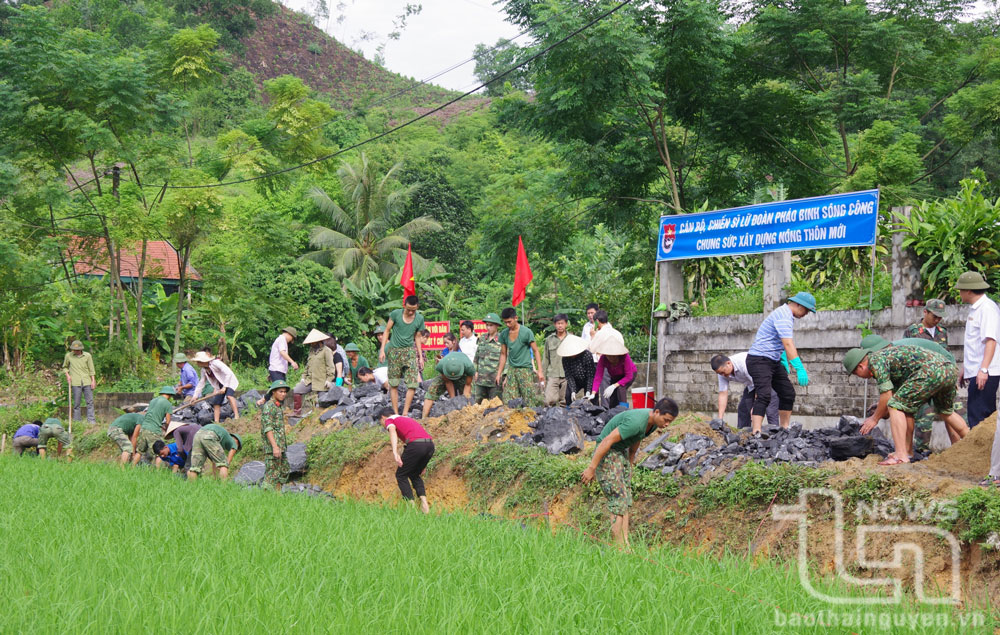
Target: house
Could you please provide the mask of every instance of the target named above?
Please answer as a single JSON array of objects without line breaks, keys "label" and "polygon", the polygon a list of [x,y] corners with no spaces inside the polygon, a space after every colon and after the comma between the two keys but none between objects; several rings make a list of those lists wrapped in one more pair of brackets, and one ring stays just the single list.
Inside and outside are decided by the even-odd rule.
[{"label": "house", "polygon": [[[143,276],[144,286],[154,283],[161,283],[167,296],[176,292],[179,285],[179,268],[177,251],[166,241],[147,241],[146,258]],[[88,277],[104,277],[110,273],[109,256],[103,237],[88,237],[72,236],[66,254],[76,275]],[[139,267],[141,259],[141,243],[117,250],[121,280],[124,285],[134,286],[139,278]],[[189,265],[186,271],[186,283],[197,285],[201,279],[200,274]]]}]

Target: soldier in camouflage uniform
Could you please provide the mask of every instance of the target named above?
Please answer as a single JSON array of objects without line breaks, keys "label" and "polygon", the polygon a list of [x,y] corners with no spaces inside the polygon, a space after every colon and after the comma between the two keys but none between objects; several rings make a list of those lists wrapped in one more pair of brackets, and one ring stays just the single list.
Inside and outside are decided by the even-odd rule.
[{"label": "soldier in camouflage uniform", "polygon": [[287,457],[287,448],[283,404],[289,390],[288,384],[280,380],[275,380],[270,386],[265,398],[266,402],[261,411],[261,430],[264,452],[265,474],[263,483],[266,488],[280,488],[281,484],[288,483],[290,468]]},{"label": "soldier in camouflage uniform", "polygon": [[895,465],[908,462],[912,453],[913,417],[924,403],[931,401],[935,410],[943,419],[954,441],[963,437],[969,429],[961,417],[954,412],[954,404],[957,391],[958,368],[956,364],[939,354],[922,347],[909,345],[893,345],[878,351],[856,348],[848,351],[843,361],[846,372],[862,378],[875,378],[881,396],[875,413],[866,419],[861,429],[862,434],[868,434],[888,410],[895,450],[881,465]]},{"label": "soldier in camouflage uniform", "polygon": [[[945,304],[943,300],[937,299],[927,301],[922,321],[911,325],[904,330],[903,338],[918,338],[930,340],[947,349],[948,345],[948,331],[940,323],[945,314]],[[924,404],[915,416],[915,439],[918,449],[924,450],[929,442],[934,419],[933,410],[930,404]]]},{"label": "soldier in camouflage uniform", "polygon": [[501,350],[498,334],[498,330],[502,323],[498,315],[494,313],[488,313],[484,319],[488,329],[488,333],[479,339],[474,360],[476,371],[473,389],[473,398],[476,403],[502,396],[502,388],[497,379]]}]

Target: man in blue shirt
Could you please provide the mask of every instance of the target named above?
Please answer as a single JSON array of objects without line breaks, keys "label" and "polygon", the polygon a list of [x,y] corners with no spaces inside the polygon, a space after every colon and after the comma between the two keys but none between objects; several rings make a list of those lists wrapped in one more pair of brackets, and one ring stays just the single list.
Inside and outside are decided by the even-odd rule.
[{"label": "man in blue shirt", "polygon": [[17,429],[14,435],[13,442],[14,449],[19,455],[23,455],[24,451],[30,448],[37,448],[39,442],[38,437],[42,421],[35,421],[31,423],[23,425]]},{"label": "man in blue shirt", "polygon": [[178,472],[184,466],[186,457],[178,447],[176,443],[165,444],[163,441],[157,440],[153,446],[153,451],[162,461],[170,466],[173,472]]},{"label": "man in blue shirt", "polygon": [[747,370],[757,390],[751,414],[752,433],[759,433],[772,396],[768,386],[772,387],[778,398],[779,425],[783,428],[788,428],[796,394],[788,375],[789,365],[795,369],[797,382],[802,386],[808,385],[808,375],[796,349],[793,338],[794,320],[804,317],[807,313],[816,311],[815,297],[807,292],[799,292],[765,318],[758,330],[746,359]]},{"label": "man in blue shirt", "polygon": [[194,367],[189,363],[188,359],[184,353],[177,353],[174,357],[174,362],[176,366],[180,371],[180,382],[176,387],[177,392],[182,395],[184,399],[190,397],[194,397],[195,388],[198,384],[199,378],[198,374]]}]

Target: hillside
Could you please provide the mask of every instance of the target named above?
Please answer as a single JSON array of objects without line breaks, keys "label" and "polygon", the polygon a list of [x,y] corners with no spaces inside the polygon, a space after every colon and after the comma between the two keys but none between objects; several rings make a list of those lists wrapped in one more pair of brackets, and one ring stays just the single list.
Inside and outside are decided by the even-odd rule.
[{"label": "hillside", "polygon": [[[414,86],[418,82],[381,68],[317,28],[308,17],[278,4],[278,10],[271,16],[259,19],[256,31],[242,42],[246,48],[246,53],[233,61],[257,76],[259,82],[286,74],[292,74],[302,79],[312,88],[330,95],[335,106],[346,109],[363,108],[375,104],[392,108],[411,108],[418,112],[423,112],[457,95],[457,93],[432,85],[421,85],[389,100],[385,97]],[[449,115],[488,104],[488,99],[471,97],[445,110]]]}]

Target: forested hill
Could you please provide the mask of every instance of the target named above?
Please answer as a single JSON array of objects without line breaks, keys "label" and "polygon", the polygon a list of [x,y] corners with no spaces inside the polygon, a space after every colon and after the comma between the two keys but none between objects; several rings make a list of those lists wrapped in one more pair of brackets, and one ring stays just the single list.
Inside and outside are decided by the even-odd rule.
[{"label": "forested hill", "polygon": [[[365,107],[374,103],[392,106],[433,106],[447,100],[454,93],[429,84],[416,86],[418,82],[383,69],[317,28],[309,16],[292,11],[276,3],[276,11],[258,18],[256,29],[240,40],[245,51],[233,56],[232,62],[247,69],[254,75],[259,86],[266,80],[288,74],[298,77],[314,89],[328,94],[333,106],[340,108]],[[386,100],[386,95],[399,95]]]}]

